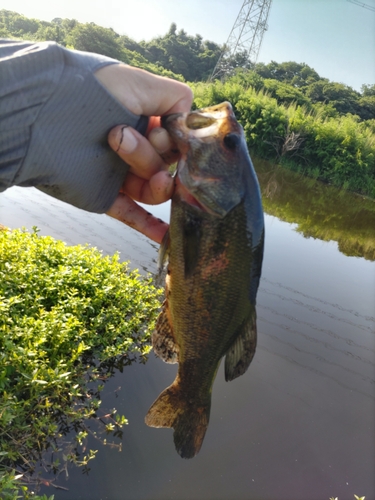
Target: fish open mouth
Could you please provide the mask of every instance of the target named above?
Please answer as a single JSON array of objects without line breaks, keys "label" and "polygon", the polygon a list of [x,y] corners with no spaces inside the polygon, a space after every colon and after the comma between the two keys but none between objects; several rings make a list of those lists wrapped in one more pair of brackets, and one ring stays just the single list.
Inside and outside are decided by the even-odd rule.
[{"label": "fish open mouth", "polygon": [[216,118],[209,116],[196,112],[192,112],[187,116],[186,121],[186,125],[188,129],[192,130],[196,130],[209,127],[211,125],[216,122]]}]

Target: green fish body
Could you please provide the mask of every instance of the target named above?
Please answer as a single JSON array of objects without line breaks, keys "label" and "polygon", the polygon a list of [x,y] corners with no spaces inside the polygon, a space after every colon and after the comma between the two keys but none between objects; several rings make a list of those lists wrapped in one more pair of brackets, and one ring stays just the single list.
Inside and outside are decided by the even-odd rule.
[{"label": "green fish body", "polygon": [[166,295],[153,337],[154,352],[167,362],[179,362],[178,373],[172,385],[163,391],[151,407],[146,417],[146,424],[155,427],[173,427],[175,445],[178,452],[183,458],[192,458],[200,450],[209,421],[212,387],[222,357],[225,356],[225,379],[232,380],[246,371],[255,353],[257,335],[255,302],[261,271],[263,253],[264,225],[259,186],[247,149],[242,129],[236,120],[229,102],[217,106],[185,114],[172,115],[166,118],[165,125],[180,149],[182,157],[177,170],[175,194],[172,199],[170,228],[161,249],[162,255],[168,255],[168,267],[166,279]]}]

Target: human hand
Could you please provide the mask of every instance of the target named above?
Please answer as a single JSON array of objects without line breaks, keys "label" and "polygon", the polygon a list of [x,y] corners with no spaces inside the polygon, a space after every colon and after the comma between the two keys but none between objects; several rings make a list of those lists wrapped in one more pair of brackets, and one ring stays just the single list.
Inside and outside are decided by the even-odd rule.
[{"label": "human hand", "polygon": [[153,216],[136,203],[159,204],[170,199],[173,193],[173,180],[168,171],[168,166],[178,159],[178,152],[172,150],[174,146],[165,129],[160,128],[160,116],[172,113],[189,111],[192,103],[192,91],[187,85],[173,80],[157,76],[139,69],[120,64],[107,66],[97,71],[94,75],[108,91],[128,109],[135,114],[149,116],[150,120],[146,138],[132,128],[121,124],[110,131],[108,138],[109,144],[130,167],[120,193],[107,214],[121,221],[139,231],[159,244],[168,228],[167,224]]}]

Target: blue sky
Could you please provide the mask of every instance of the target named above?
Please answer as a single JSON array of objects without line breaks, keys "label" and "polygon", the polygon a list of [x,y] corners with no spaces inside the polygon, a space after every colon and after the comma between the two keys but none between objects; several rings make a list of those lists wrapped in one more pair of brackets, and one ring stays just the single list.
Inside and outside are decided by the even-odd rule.
[{"label": "blue sky", "polygon": [[[362,84],[375,84],[375,12],[364,8],[344,0],[273,0],[268,21],[269,28],[265,34],[258,60],[266,63],[274,60],[278,62],[289,61],[304,62],[311,66],[323,77],[349,85],[359,91]],[[82,22],[94,22],[102,26],[111,27],[120,34],[125,34],[137,40],[148,39],[165,34],[172,22],[192,35],[199,33],[204,38],[220,44],[225,43],[244,0],[90,0],[90,2],[75,0],[1,0],[1,8],[16,11],[27,16],[50,21],[55,17],[74,18]],[[360,2],[375,7],[375,0],[360,0]]]}]

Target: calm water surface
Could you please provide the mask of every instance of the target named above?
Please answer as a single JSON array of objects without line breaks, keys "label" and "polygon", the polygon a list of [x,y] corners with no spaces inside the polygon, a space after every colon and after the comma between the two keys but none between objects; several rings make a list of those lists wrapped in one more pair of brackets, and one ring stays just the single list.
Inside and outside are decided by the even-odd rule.
[{"label": "calm water surface", "polygon": [[[258,346],[256,355],[247,373],[231,383],[224,382],[223,366],[219,371],[214,387],[210,424],[200,454],[192,460],[183,460],[175,453],[171,429],[149,429],[143,421],[150,405],[162,390],[173,381],[176,369],[151,356],[147,365],[133,365],[109,380],[103,392],[103,407],[116,409],[130,420],[124,431],[121,451],[102,446],[87,475],[72,467],[67,478],[60,476],[59,483],[70,491],[45,489],[58,500],[177,499],[328,500],[330,496],[338,496],[339,500],[354,499],[354,494],[365,495],[367,500],[375,499],[375,203],[299,177],[259,162],[257,169],[262,186],[266,218],[266,244],[262,278],[258,296]],[[122,258],[143,271],[156,271],[157,245],[106,216],[85,213],[52,199],[33,189],[12,188],[0,196],[0,222],[12,228],[37,225],[43,234],[48,234],[72,244],[88,242],[109,254],[120,250]],[[169,206],[155,207],[155,213],[167,220]],[[88,443],[90,448],[98,449],[97,441]]]}]

